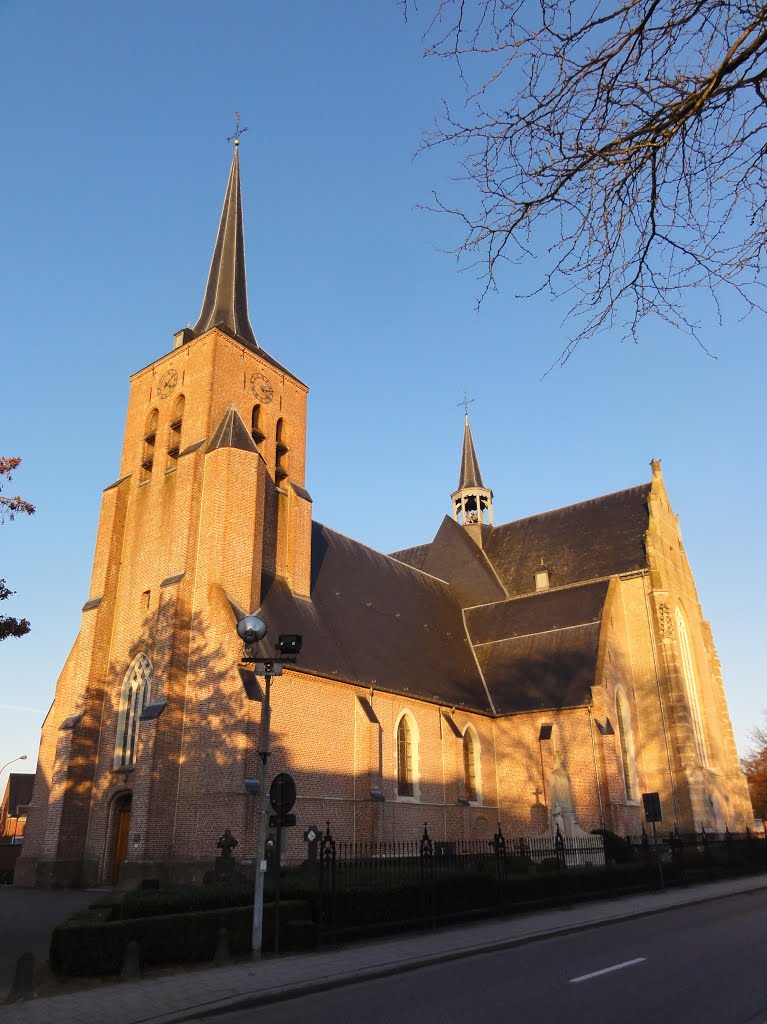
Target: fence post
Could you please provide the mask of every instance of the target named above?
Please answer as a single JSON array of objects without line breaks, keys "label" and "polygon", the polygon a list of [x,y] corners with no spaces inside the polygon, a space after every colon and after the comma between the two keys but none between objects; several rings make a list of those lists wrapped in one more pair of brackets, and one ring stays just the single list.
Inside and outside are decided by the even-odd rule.
[{"label": "fence post", "polygon": [[706,878],[711,881],[712,873],[711,852],[705,826],[701,827],[702,840],[704,851],[704,863]]},{"label": "fence post", "polygon": [[607,835],[602,835],[605,872],[606,894],[607,898],[615,898],[615,888],[613,870],[614,839],[608,842]]},{"label": "fence post", "polygon": [[651,869],[651,857],[649,839],[642,823],[641,847],[646,881],[646,887],[650,889],[654,888],[654,882]]},{"label": "fence post", "polygon": [[568,904],[567,879],[567,863],[564,838],[557,822],[555,840],[555,852],[557,865],[559,896],[560,903]]},{"label": "fence post", "polygon": [[329,935],[334,939],[336,930],[336,844],[330,832],[330,824],[329,819],[326,823],[326,833],[320,837],[318,854],[319,860],[319,901],[318,924],[318,945],[321,945],[325,937]]},{"label": "fence post", "polygon": [[727,856],[727,869],[728,873],[733,873],[733,858],[732,837],[729,831],[728,825],[726,825],[725,832],[725,837]]},{"label": "fence post", "polygon": [[677,881],[681,884],[683,882],[684,864],[684,853],[681,838],[676,824],[669,836],[669,841],[672,853],[672,862],[675,868],[676,876]]},{"label": "fence post", "polygon": [[490,842],[492,848],[494,853],[495,861],[497,889],[497,902],[499,909],[503,909],[505,902],[506,856],[507,852],[506,841],[503,835],[500,820],[498,821],[498,831]]},{"label": "fence post", "polygon": [[420,866],[423,926],[424,930],[428,927],[433,925],[434,912],[433,901],[433,888],[432,884],[433,872],[433,844],[428,832],[427,823],[424,821],[424,831],[420,843]]}]

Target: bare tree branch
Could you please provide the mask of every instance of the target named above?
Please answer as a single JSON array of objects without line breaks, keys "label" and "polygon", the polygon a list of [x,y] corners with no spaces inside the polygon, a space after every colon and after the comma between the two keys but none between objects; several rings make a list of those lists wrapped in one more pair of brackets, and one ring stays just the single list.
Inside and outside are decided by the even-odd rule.
[{"label": "bare tree branch", "polygon": [[743,302],[745,311],[763,310],[765,252],[767,248],[765,164],[767,160],[767,5],[756,0],[421,0],[400,0],[406,13],[426,15],[425,56],[455,62],[467,92],[460,112],[446,105],[422,140],[421,151],[452,145],[460,150],[460,179],[470,186],[459,206],[435,196],[431,209],[459,218],[464,236],[455,251],[464,266],[477,268],[484,283],[480,299],[496,286],[501,261],[518,262],[533,253],[549,260],[539,287],[567,296],[575,330],[559,361],[564,362],[581,340],[618,325],[636,341],[641,320],[652,314],[697,338],[698,322],[688,315],[690,291],[703,288],[720,310],[720,294],[730,290]]}]

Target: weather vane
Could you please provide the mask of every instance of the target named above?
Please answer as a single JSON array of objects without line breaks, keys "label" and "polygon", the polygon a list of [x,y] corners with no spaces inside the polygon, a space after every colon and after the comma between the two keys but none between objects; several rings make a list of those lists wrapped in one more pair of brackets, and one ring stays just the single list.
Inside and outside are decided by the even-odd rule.
[{"label": "weather vane", "polygon": [[475,399],[468,399],[467,393],[468,392],[464,391],[464,396],[463,400],[456,404],[459,405],[463,405],[465,410],[465,414],[468,415],[468,404],[474,403]]},{"label": "weather vane", "polygon": [[236,125],[233,135],[227,138],[228,143],[234,140],[234,145],[238,147],[240,136],[248,130],[247,126],[240,128],[240,115],[237,111],[235,115]]}]

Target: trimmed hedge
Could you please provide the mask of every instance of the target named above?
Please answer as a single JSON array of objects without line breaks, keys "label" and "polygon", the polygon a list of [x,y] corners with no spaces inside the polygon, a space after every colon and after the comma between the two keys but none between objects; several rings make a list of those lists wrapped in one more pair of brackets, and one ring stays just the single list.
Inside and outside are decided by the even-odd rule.
[{"label": "trimmed hedge", "polygon": [[[252,910],[251,906],[151,916],[139,916],[124,920],[98,920],[95,915],[106,909],[96,907],[76,915],[53,931],[50,949],[50,965],[57,974],[67,976],[94,976],[119,973],[122,968],[126,945],[133,940],[139,942],[141,966],[213,960],[218,930],[223,926],[229,931],[229,949],[232,954],[245,954],[251,949]],[[284,901],[280,907],[280,947],[286,951],[309,948],[316,942],[316,927],[311,920],[310,906],[304,901]],[[264,908],[264,950],[268,952],[274,941],[274,907],[268,903]]]},{"label": "trimmed hedge", "polygon": [[160,890],[149,890],[135,889],[122,894],[119,899],[108,901],[112,907],[112,920],[122,920],[249,906],[253,906],[253,885],[248,879],[236,879],[209,885],[197,886],[181,886]]}]

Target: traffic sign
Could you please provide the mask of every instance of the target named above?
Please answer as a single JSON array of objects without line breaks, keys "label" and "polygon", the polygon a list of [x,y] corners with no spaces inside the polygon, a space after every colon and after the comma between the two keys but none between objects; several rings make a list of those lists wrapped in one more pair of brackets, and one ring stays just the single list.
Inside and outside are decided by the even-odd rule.
[{"label": "traffic sign", "polygon": [[275,814],[269,816],[269,828],[295,827],[296,823],[296,814]]},{"label": "traffic sign", "polygon": [[642,794],[646,821],[650,823],[662,822],[662,817],[659,793],[654,792]]},{"label": "traffic sign", "polygon": [[287,814],[293,808],[296,798],[296,787],[294,779],[288,773],[280,772],[272,781],[269,792],[270,804],[278,816]]}]

